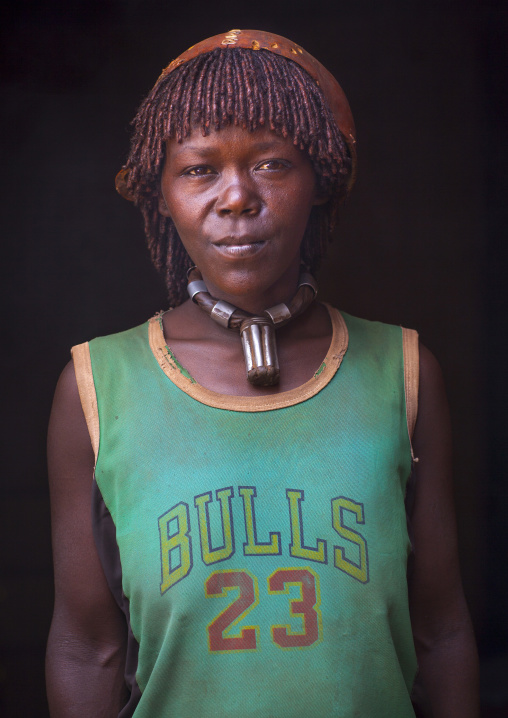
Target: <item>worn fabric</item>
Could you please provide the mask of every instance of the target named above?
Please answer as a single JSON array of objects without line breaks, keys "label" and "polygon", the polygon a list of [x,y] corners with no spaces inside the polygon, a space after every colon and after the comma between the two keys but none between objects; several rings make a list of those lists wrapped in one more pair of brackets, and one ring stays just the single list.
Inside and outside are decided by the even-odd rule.
[{"label": "worn fabric", "polygon": [[[130,634],[127,676],[132,696],[121,718],[194,718],[198,716],[276,718],[325,717],[413,718],[410,694],[417,668],[409,618],[406,571],[410,549],[404,503],[406,485],[411,469],[411,447],[407,429],[402,328],[358,319],[330,310],[335,332],[328,355],[313,379],[294,391],[252,401],[203,391],[164,343],[160,317],[129,331],[89,342],[89,355],[97,406],[99,441],[93,493],[93,522],[98,549],[111,589],[127,617]],[[77,366],[78,385],[83,396],[85,379]]]}]

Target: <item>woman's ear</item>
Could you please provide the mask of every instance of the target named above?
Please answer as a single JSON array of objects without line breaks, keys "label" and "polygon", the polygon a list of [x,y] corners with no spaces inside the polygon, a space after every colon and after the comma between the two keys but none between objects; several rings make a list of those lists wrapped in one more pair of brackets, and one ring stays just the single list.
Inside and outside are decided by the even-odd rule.
[{"label": "woman's ear", "polygon": [[323,192],[319,192],[317,189],[314,197],[313,206],[318,206],[326,204],[330,198],[330,194]]},{"label": "woman's ear", "polygon": [[168,208],[164,197],[161,190],[159,190],[158,207],[159,213],[164,216],[170,218],[170,213]]}]

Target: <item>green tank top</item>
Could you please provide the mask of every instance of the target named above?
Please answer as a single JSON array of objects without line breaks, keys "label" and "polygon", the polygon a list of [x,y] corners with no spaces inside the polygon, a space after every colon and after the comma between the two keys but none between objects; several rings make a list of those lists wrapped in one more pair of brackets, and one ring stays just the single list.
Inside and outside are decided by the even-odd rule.
[{"label": "green tank top", "polygon": [[161,316],[127,332],[97,339],[73,349],[78,386],[97,456],[93,494],[93,520],[97,546],[111,590],[128,618],[129,642],[126,677],[132,695],[121,718],[202,718],[302,718],[316,717],[414,718],[410,695],[417,668],[409,616],[406,571],[410,549],[404,502],[406,484],[412,467],[405,394],[415,395],[415,381],[404,361],[403,343],[416,338],[398,327],[353,318],[329,308],[334,331],[329,353],[313,379],[297,389],[261,398],[221,395],[199,386],[164,343]]}]

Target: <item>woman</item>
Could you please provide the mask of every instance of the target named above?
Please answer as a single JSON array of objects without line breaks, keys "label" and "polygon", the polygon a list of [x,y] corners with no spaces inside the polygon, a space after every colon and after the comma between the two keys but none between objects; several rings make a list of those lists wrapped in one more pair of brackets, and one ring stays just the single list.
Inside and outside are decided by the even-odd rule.
[{"label": "woman", "polygon": [[172,309],[133,330],[78,346],[57,387],[49,434],[56,600],[48,650],[48,692],[52,716],[326,716],[413,717],[412,695],[417,669],[434,716],[477,716],[477,664],[472,632],[459,576],[450,473],[450,430],[442,380],[437,363],[411,330],[355,319],[317,302],[312,274],[321,262],[338,206],[353,184],[356,161],[354,127],[346,97],[332,76],[297,44],[263,32],[234,30],[196,44],[168,66],[137,113],[129,160],[117,179],[117,188],[142,209],[151,256],[166,278]]}]

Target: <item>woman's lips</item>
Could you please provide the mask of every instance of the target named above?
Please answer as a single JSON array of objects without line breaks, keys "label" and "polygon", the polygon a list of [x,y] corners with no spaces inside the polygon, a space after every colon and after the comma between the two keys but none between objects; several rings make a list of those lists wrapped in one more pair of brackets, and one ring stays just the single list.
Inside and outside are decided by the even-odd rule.
[{"label": "woman's lips", "polygon": [[225,256],[236,258],[242,258],[252,256],[258,253],[267,243],[265,240],[256,241],[251,239],[241,239],[229,238],[212,244],[218,252]]}]

